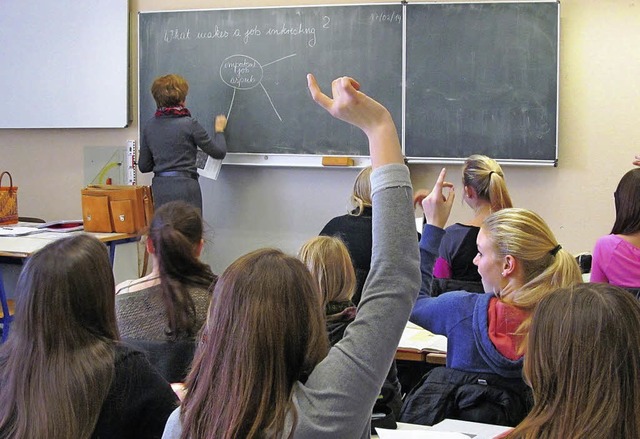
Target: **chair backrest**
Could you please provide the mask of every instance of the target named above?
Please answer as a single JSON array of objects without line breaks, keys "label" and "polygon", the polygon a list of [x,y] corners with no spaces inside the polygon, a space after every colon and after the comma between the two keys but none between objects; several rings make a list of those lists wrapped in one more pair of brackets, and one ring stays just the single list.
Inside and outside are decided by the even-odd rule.
[{"label": "chair backrest", "polygon": [[13,316],[11,311],[9,307],[4,286],[4,281],[2,276],[2,272],[0,269],[0,305],[2,312],[2,317],[0,317],[0,324],[2,324],[2,342],[6,341],[10,330],[10,325],[13,320]]},{"label": "chair backrest", "polygon": [[428,372],[405,398],[399,422],[427,425],[433,425],[447,418],[500,425],[515,426],[526,416],[533,406],[533,397],[530,389],[522,379],[508,379],[492,374],[465,372],[444,367],[437,367]]},{"label": "chair backrest", "polygon": [[451,291],[464,291],[478,293],[484,293],[485,291],[481,282],[467,281],[443,278],[434,278],[432,283],[431,296],[436,297],[444,293]]},{"label": "chair backrest", "polygon": [[145,353],[149,361],[166,380],[170,383],[177,383],[184,382],[189,370],[195,352],[196,342],[192,339],[188,339],[172,341],[161,341],[139,340],[123,338],[123,342],[132,347]]},{"label": "chair backrest", "polygon": [[628,291],[632,294],[638,299],[640,299],[640,287],[636,288],[626,287],[624,289]]}]

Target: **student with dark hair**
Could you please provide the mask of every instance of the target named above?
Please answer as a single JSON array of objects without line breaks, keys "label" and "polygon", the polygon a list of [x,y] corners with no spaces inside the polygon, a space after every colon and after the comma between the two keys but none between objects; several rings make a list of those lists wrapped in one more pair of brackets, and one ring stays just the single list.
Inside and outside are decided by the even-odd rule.
[{"label": "student with dark hair", "polygon": [[207,154],[216,159],[223,159],[227,151],[226,140],[224,134],[227,122],[225,115],[215,116],[213,140],[185,106],[189,85],[183,77],[175,74],[169,74],[155,79],[150,89],[157,106],[155,115],[145,123],[142,129],[138,165],[141,172],[154,172],[152,187],[155,209],[170,201],[179,200],[186,201],[202,211],[202,198],[196,165],[197,151],[198,147]]},{"label": "student with dark hair", "polygon": [[208,289],[217,278],[208,266],[198,259],[203,246],[203,224],[199,211],[191,205],[182,201],[174,201],[161,206],[155,213],[150,225],[146,243],[152,262],[152,272],[141,279],[125,281],[116,287],[116,312],[121,336],[126,338],[148,340],[174,340],[194,337],[204,323],[211,295]]},{"label": "student with dark hair", "polygon": [[370,420],[373,406],[392,361],[418,289],[420,281],[411,188],[408,169],[404,164],[398,137],[391,115],[382,105],[359,91],[360,84],[345,76],[332,82],[333,99],[322,93],[313,76],[308,75],[308,85],[313,99],[333,116],[362,129],[368,138],[373,171],[371,177],[374,231],[371,269],[355,319],[349,326],[343,338],[329,349],[318,285],[302,261],[276,250],[262,249],[241,257],[227,268],[216,285],[207,320],[186,385],[187,393],[181,407],[172,414],[165,429],[164,438],[207,438],[226,439],[267,437],[272,438],[370,438]]},{"label": "student with dark hair", "polygon": [[632,288],[640,288],[640,169],[635,168],[629,171],[622,177],[614,193],[616,216],[615,222],[609,235],[604,236],[598,239],[594,248],[593,253],[590,282],[604,282],[623,287]]},{"label": "student with dark hair", "polygon": [[535,403],[529,415],[505,437],[511,439],[597,438],[601,439],[640,438],[640,418],[637,411],[640,405],[640,303],[622,288],[600,284],[584,284],[554,291],[541,300],[533,314],[524,363],[524,376],[532,389]]},{"label": "student with dark hair", "polygon": [[[477,252],[476,241],[480,227],[485,218],[492,213],[505,208],[513,207],[502,168],[495,160],[483,155],[473,155],[465,160],[462,172],[463,194],[464,201],[474,211],[474,215],[470,222],[453,224],[446,228],[446,232],[440,244],[438,257],[435,263],[433,275],[437,278],[448,278],[461,281],[480,282],[481,278],[473,261]],[[420,202],[428,194],[424,191],[419,191],[414,198],[416,203]]]},{"label": "student with dark hair", "polygon": [[16,287],[17,307],[14,321],[7,341],[0,348],[0,431],[0,437],[7,439],[43,438],[52,439],[81,438],[159,438],[168,415],[177,405],[177,399],[168,383],[157,374],[142,354],[120,344],[114,309],[114,281],[106,247],[92,236],[82,234],[53,242],[31,256],[22,271]]}]

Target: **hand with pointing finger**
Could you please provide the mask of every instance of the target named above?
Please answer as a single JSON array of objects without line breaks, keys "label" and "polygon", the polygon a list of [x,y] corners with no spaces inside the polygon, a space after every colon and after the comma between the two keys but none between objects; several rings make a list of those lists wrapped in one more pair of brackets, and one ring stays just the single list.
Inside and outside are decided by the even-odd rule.
[{"label": "hand with pointing finger", "polygon": [[[440,173],[432,191],[427,196],[422,199],[422,206],[428,223],[437,227],[444,228],[446,224],[450,214],[455,195],[453,184],[445,181],[446,172],[446,168],[443,168]],[[444,195],[444,188],[448,189],[448,194]]]},{"label": "hand with pointing finger", "polygon": [[360,128],[368,136],[372,168],[391,163],[404,163],[403,157],[395,125],[389,112],[384,106],[360,91],[360,85],[355,79],[348,77],[342,77],[335,79],[332,83],[332,97],[327,96],[320,89],[313,74],[307,74],[307,81],[309,90],[314,101],[322,107],[334,117]]}]

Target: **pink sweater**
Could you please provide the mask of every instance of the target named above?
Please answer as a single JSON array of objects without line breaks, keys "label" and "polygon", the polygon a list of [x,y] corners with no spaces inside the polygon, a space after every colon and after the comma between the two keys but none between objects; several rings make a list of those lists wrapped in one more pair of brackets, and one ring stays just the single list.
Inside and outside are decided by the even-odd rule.
[{"label": "pink sweater", "polygon": [[617,235],[607,235],[598,239],[594,248],[590,281],[595,282],[608,283],[623,287],[630,287],[635,288],[640,287],[640,249],[634,246]]}]

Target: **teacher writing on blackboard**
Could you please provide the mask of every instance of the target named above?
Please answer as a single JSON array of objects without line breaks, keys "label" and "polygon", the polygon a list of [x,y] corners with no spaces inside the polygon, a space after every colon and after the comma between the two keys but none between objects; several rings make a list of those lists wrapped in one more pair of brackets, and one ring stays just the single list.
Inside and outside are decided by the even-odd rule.
[{"label": "teacher writing on blackboard", "polygon": [[227,151],[226,140],[224,134],[227,122],[225,115],[215,116],[213,140],[196,119],[191,117],[189,110],[184,106],[189,87],[187,81],[179,75],[169,74],[155,79],[151,87],[151,92],[157,105],[155,115],[145,123],[142,133],[138,165],[141,172],[154,172],[152,187],[155,209],[170,201],[183,200],[193,205],[202,211],[202,198],[196,165],[197,147],[201,149],[210,156],[216,159],[223,159]]}]

